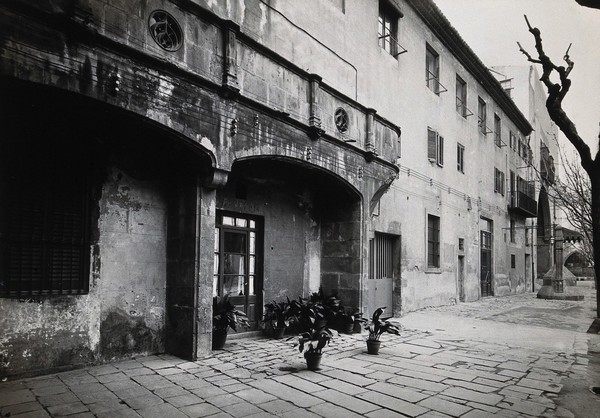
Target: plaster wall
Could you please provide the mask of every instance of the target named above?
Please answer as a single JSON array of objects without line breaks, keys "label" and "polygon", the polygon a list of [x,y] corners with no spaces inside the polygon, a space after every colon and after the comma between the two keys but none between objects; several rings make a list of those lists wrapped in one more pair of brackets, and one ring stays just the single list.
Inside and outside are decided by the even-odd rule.
[{"label": "plaster wall", "polygon": [[[238,213],[260,216],[264,218],[264,242],[262,250],[263,258],[263,303],[268,303],[274,300],[280,301],[288,297],[292,299],[302,296],[308,296],[309,292],[318,290],[320,264],[320,246],[318,245],[320,236],[320,222],[312,217],[303,209],[302,204],[311,205],[312,199],[308,191],[295,190],[301,194],[292,193],[288,184],[275,178],[267,179],[258,179],[246,178],[244,181],[247,191],[245,199],[236,198],[235,191],[236,178],[234,173],[232,181],[224,189],[217,192],[217,208]],[[311,283],[317,287],[311,289]]]},{"label": "plaster wall", "polygon": [[20,374],[37,373],[133,355],[147,354],[164,351],[163,337],[165,317],[165,248],[166,232],[165,223],[166,203],[163,187],[152,182],[136,180],[113,166],[102,190],[102,197],[98,203],[100,211],[98,222],[99,239],[97,244],[90,248],[92,255],[89,295],[39,296],[0,299],[0,373]]},{"label": "plaster wall", "polygon": [[126,355],[164,352],[166,265],[166,225],[167,203],[164,184],[148,180],[139,180],[116,168],[112,168],[104,185],[100,202],[99,237],[99,257],[101,265],[97,286],[97,296],[101,305],[99,353],[103,359],[108,360]]}]

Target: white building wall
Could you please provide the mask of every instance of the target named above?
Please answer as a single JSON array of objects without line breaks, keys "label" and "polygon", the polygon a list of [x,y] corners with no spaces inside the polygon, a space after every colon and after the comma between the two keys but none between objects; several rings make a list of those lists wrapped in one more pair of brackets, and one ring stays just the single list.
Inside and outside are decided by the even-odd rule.
[{"label": "white building wall", "polygon": [[[493,132],[482,136],[477,125],[478,96],[487,102],[487,126],[493,130],[495,113],[502,119],[502,140],[508,145],[510,130],[518,134],[518,129],[475,76],[470,73],[407,1],[400,0],[388,1],[404,15],[398,20],[398,42],[408,51],[395,58],[378,46],[377,29],[379,1],[310,0],[299,2],[284,0],[210,3],[198,0],[200,4],[239,24],[242,31],[301,68],[320,75],[325,83],[367,106],[376,109],[377,113],[402,128],[401,173],[381,200],[378,216],[371,217],[369,232],[393,232],[402,236],[400,306],[394,306],[395,314],[425,307],[453,303],[460,298],[457,278],[458,238],[464,239],[465,274],[465,301],[480,298],[480,232],[482,218],[491,219],[494,228],[493,257],[494,294],[502,295],[526,290],[524,254],[528,251],[524,244],[525,218],[515,218],[519,238],[512,244],[508,238],[511,215],[507,211],[509,186],[505,184],[505,195],[494,192],[494,167],[504,172],[507,184],[510,170],[516,171],[525,163],[506,146],[500,148],[495,145]],[[441,218],[441,268],[431,271],[427,269],[427,213]],[[440,81],[448,91],[437,95],[425,85],[426,43],[440,55]],[[427,159],[427,127],[432,128],[445,138],[444,167],[439,167]],[[467,106],[474,115],[465,118],[457,113],[455,87],[457,73],[468,85]],[[456,165],[457,142],[465,146],[465,173],[458,172]],[[323,124],[331,124],[333,115],[322,113]],[[518,261],[514,269],[509,266],[513,253]]]}]

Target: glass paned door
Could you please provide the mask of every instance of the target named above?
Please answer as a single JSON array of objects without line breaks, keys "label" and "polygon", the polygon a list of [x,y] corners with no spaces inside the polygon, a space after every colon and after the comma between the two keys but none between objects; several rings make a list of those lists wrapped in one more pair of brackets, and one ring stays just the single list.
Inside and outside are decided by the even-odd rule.
[{"label": "glass paned door", "polygon": [[480,243],[481,247],[480,262],[480,271],[481,293],[481,297],[489,296],[493,296],[493,285],[492,262],[492,222],[487,220],[482,220],[484,223],[484,228],[480,232]]},{"label": "glass paned door", "polygon": [[247,215],[237,214],[227,214],[218,212],[215,233],[215,245],[214,264],[213,295],[223,296],[228,294],[232,303],[240,310],[245,312],[253,329],[255,329],[259,318],[260,297],[262,290],[262,279],[260,275],[258,246],[259,231],[258,227],[260,223],[254,218]]}]

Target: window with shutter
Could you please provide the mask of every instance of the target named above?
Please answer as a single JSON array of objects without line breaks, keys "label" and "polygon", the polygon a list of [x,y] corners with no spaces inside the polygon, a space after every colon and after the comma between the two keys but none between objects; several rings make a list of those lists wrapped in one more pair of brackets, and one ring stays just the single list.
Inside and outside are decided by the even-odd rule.
[{"label": "window with shutter", "polygon": [[11,175],[2,174],[3,180],[1,190],[4,209],[0,217],[0,296],[24,296],[28,295],[84,293],[88,291],[89,259],[90,178],[89,161],[84,155],[68,147],[55,144],[45,149],[31,149],[22,144],[11,149],[11,159],[2,163]]},{"label": "window with shutter", "polygon": [[464,151],[465,149],[463,145],[459,144],[457,144],[457,170],[462,173],[464,173]]},{"label": "window with shutter", "polygon": [[428,158],[431,162],[435,162],[436,160],[437,148],[437,132],[428,128]]},{"label": "window with shutter", "polygon": [[428,158],[431,163],[435,163],[442,168],[444,161],[444,138],[442,137],[435,131],[428,127]]}]

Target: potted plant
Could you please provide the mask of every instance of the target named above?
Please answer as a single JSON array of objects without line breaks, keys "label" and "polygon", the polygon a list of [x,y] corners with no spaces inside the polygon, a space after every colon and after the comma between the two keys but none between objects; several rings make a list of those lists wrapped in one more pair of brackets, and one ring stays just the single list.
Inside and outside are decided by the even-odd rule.
[{"label": "potted plant", "polygon": [[301,333],[298,338],[298,348],[300,353],[304,352],[304,356],[306,360],[308,370],[318,370],[322,356],[322,350],[330,341],[333,337],[332,331],[327,328],[316,329],[312,328],[309,331]]},{"label": "potted plant", "polygon": [[336,322],[339,318],[336,316],[341,312],[345,312],[340,299],[338,299],[336,294],[326,295],[321,286],[318,292],[311,293],[308,304],[315,306],[323,316],[318,319],[315,328],[327,326],[328,327],[336,327],[337,323]]},{"label": "potted plant", "polygon": [[290,301],[289,313],[292,321],[299,332],[306,332],[312,329],[319,329],[325,327],[326,325],[325,319],[326,315],[324,306],[319,302],[313,302],[300,296],[297,300]]},{"label": "potted plant", "polygon": [[363,313],[356,310],[357,311],[353,314],[354,318],[353,329],[353,333],[361,333],[363,326],[363,324],[367,322],[367,320],[363,317]]},{"label": "potted plant", "polygon": [[367,341],[367,346],[368,354],[378,354],[380,346],[380,338],[383,333],[390,333],[396,335],[400,335],[400,326],[394,325],[387,320],[390,318],[380,318],[386,308],[381,306],[374,311],[371,321],[365,325],[365,328],[369,333]]},{"label": "potted plant", "polygon": [[213,299],[213,329],[212,348],[213,350],[222,349],[226,341],[228,330],[230,328],[237,332],[238,326],[249,327],[249,324],[245,313],[236,309],[229,299],[229,295],[222,296],[224,297],[215,296]]},{"label": "potted plant", "polygon": [[263,325],[267,330],[272,332],[273,338],[278,339],[282,338],[285,331],[290,323],[290,305],[289,300],[286,302],[278,302],[274,301],[265,305],[265,310],[263,322]]},{"label": "potted plant", "polygon": [[360,322],[362,319],[362,313],[355,312],[353,313],[348,313],[343,307],[336,315],[336,319],[337,329],[341,332],[348,334],[352,334],[355,330],[355,323],[359,323],[359,333],[360,331]]}]

